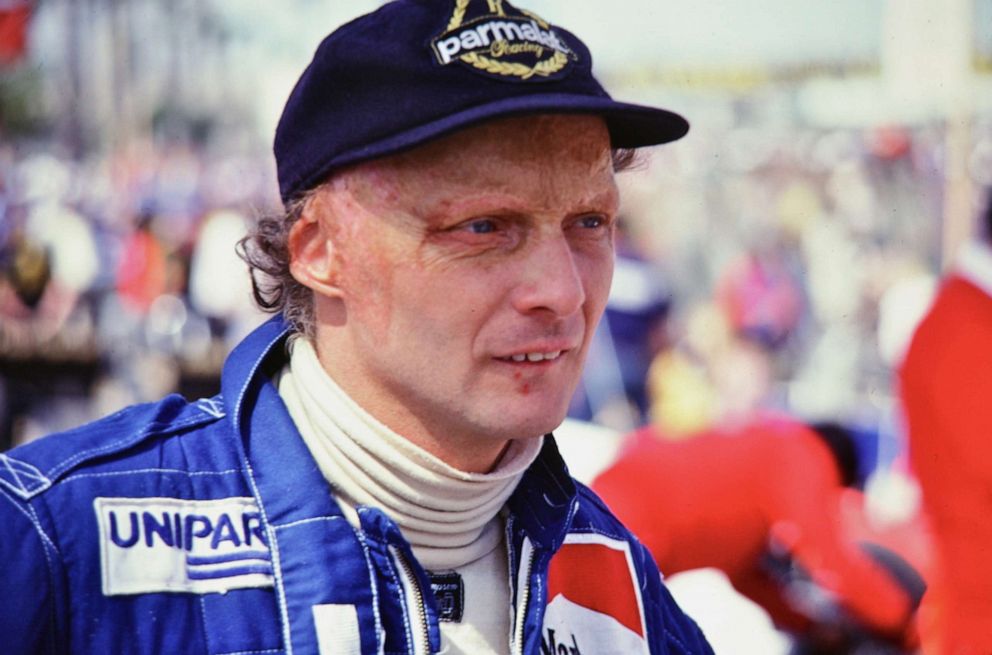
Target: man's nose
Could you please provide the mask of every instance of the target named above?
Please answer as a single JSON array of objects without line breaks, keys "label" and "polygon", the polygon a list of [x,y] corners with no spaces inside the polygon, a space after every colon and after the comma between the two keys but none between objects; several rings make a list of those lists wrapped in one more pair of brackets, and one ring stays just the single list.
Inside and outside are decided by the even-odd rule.
[{"label": "man's nose", "polygon": [[515,291],[515,308],[522,313],[547,312],[555,316],[568,316],[578,311],[585,301],[586,295],[580,268],[581,264],[564,234],[542,239],[530,249],[523,265],[524,269],[523,281]]}]

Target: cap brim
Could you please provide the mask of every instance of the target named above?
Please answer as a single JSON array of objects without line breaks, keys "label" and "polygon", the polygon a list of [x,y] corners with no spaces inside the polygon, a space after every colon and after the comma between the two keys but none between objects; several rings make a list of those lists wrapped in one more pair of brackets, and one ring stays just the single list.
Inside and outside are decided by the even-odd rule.
[{"label": "cap brim", "polygon": [[668,110],[614,101],[610,98],[569,94],[532,94],[508,98],[463,110],[401,132],[392,134],[368,144],[340,153],[322,168],[324,177],[334,169],[402,151],[476,124],[502,117],[544,113],[565,114],[595,114],[603,117],[610,133],[612,148],[634,148],[668,143],[682,137],[689,131],[689,123],[681,116]]}]

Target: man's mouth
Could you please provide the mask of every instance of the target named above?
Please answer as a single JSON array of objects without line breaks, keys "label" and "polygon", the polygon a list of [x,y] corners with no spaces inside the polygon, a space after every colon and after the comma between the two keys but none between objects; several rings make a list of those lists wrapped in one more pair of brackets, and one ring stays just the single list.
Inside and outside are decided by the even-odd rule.
[{"label": "man's mouth", "polygon": [[558,350],[547,352],[537,352],[521,353],[503,357],[496,358],[501,361],[518,363],[529,362],[533,363],[545,361],[551,361],[555,360],[561,356],[563,351]]}]

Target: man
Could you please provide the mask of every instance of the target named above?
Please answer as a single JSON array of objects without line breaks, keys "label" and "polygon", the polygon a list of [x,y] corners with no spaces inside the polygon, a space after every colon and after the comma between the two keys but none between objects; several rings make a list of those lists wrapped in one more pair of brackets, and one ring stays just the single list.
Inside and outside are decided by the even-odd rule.
[{"label": "man", "polygon": [[786,417],[766,416],[732,428],[714,429],[672,442],[648,427],[633,434],[618,458],[591,486],[643,541],[666,574],[711,566],[723,571],[737,590],[766,609],[778,628],[786,630],[818,652],[848,652],[855,640],[870,638],[908,645],[915,641],[914,613],[924,587],[922,580],[903,559],[876,544],[866,548],[855,543],[846,532],[841,512],[845,489],[857,481],[858,461],[853,440],[842,427],[832,424],[807,425]]},{"label": "man", "polygon": [[900,370],[901,396],[908,427],[910,461],[921,485],[923,507],[932,524],[937,573],[923,606],[929,620],[920,626],[926,650],[939,655],[974,655],[992,652],[992,594],[992,569],[987,552],[992,539],[992,448],[992,413],[989,402],[992,392],[992,237],[992,195],[988,196],[982,220],[983,236],[965,247],[915,334]]},{"label": "man", "polygon": [[505,2],[396,1],[339,29],[323,42],[287,102],[274,145],[285,217],[263,221],[245,248],[262,305],[281,312],[238,345],[224,366],[220,396],[191,403],[173,396],[155,405],[131,408],[90,426],[13,451],[1,463],[3,522],[12,536],[0,544],[8,568],[1,583],[19,608],[0,613],[7,652],[138,653],[551,653],[711,653],[699,629],[675,606],[648,554],[592,494],[569,478],[549,432],[562,421],[610,284],[617,203],[614,168],[624,149],[678,139],[689,126],[671,112],[613,102],[591,75],[589,51],[573,35]]}]

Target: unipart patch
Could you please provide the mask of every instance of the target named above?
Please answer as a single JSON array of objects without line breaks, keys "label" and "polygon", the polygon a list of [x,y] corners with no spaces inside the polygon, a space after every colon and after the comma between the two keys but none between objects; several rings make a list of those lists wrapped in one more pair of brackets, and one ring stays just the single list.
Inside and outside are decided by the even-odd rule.
[{"label": "unipart patch", "polygon": [[548,602],[543,625],[541,653],[557,655],[577,655],[594,653],[598,655],[628,655],[649,653],[641,594],[628,543],[593,534],[571,534],[550,562],[548,584]]},{"label": "unipart patch", "polygon": [[170,498],[101,498],[94,499],[99,531],[103,593],[108,596],[162,592],[220,593],[239,588],[271,587],[273,583],[270,552],[257,507],[252,498],[236,497],[211,500],[189,500]]},{"label": "unipart patch", "polygon": [[557,79],[567,74],[578,57],[568,44],[564,35],[538,16],[501,0],[454,0],[452,14],[444,32],[432,39],[432,46],[437,62],[445,66],[454,63],[467,66],[477,72],[500,79],[517,80]]}]

